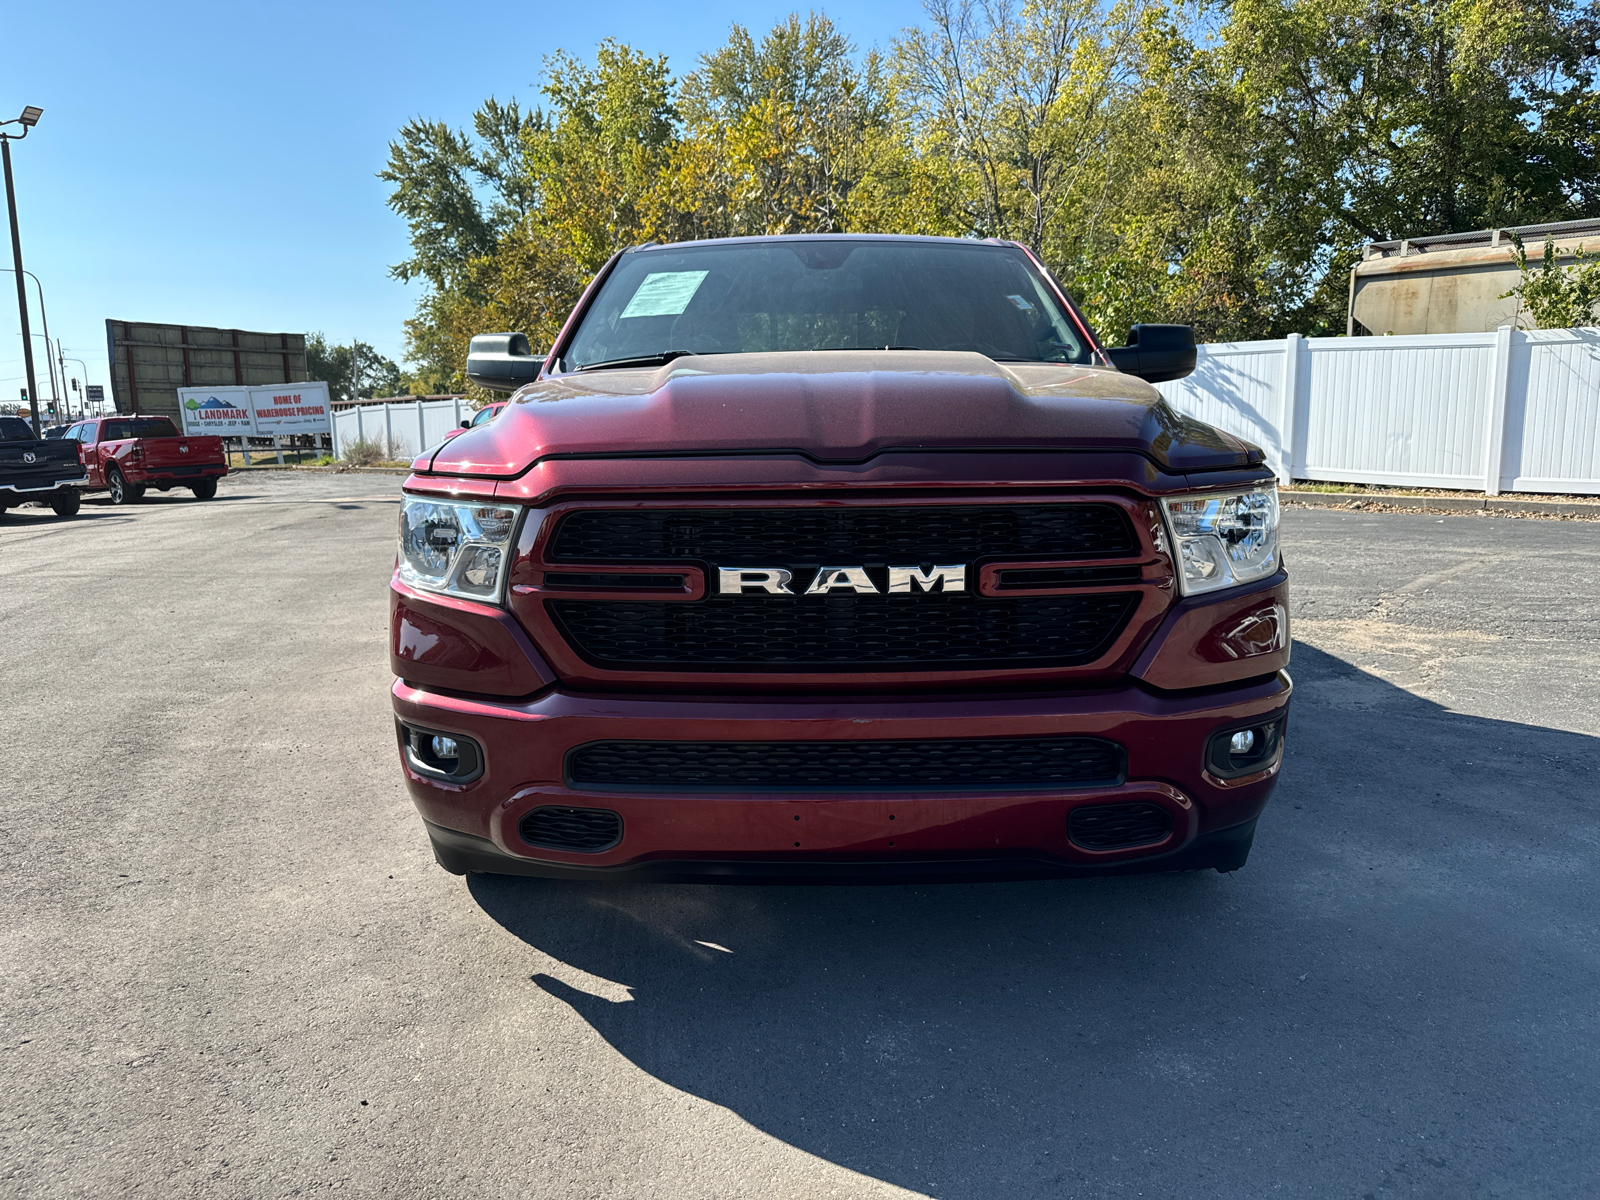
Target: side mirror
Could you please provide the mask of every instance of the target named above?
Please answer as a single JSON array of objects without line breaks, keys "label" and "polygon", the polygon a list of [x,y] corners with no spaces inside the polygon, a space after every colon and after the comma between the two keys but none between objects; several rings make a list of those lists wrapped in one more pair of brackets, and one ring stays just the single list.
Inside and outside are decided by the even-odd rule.
[{"label": "side mirror", "polygon": [[460,428],[467,429],[471,427],[472,424],[471,419],[460,421]]},{"label": "side mirror", "polygon": [[520,333],[498,333],[473,336],[470,342],[466,368],[467,377],[480,387],[501,392],[512,392],[537,378],[546,359],[533,356],[526,336]]},{"label": "side mirror", "polygon": [[1192,327],[1172,324],[1139,324],[1133,326],[1126,346],[1105,348],[1106,354],[1118,369],[1153,383],[1180,379],[1192,373],[1198,360]]}]

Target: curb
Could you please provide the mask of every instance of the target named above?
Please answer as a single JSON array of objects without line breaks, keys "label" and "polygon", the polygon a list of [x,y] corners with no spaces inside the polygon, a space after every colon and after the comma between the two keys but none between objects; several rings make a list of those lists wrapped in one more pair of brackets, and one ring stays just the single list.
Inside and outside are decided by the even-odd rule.
[{"label": "curb", "polygon": [[1454,497],[1418,496],[1389,493],[1328,493],[1280,489],[1279,498],[1312,507],[1363,508],[1370,504],[1377,506],[1390,506],[1444,512],[1483,511],[1600,518],[1600,504],[1565,503],[1511,499],[1503,497]]}]

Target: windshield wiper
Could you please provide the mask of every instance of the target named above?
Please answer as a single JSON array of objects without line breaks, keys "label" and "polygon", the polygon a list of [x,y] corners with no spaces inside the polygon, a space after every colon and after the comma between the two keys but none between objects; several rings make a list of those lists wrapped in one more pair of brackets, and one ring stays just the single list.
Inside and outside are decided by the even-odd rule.
[{"label": "windshield wiper", "polygon": [[601,361],[582,365],[575,369],[580,373],[598,369],[656,365],[664,364],[677,358],[698,353],[704,353],[681,349],[677,349],[647,355],[633,356]]}]

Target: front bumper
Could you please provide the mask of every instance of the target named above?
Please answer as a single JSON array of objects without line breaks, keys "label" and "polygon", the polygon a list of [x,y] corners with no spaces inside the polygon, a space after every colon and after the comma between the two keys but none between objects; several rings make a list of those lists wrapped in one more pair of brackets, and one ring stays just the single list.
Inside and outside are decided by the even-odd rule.
[{"label": "front bumper", "polygon": [[[503,701],[430,691],[397,680],[392,695],[397,719],[422,728],[470,738],[483,748],[482,774],[468,784],[451,784],[419,774],[400,755],[409,790],[439,850],[467,869],[568,877],[745,878],[894,878],[1074,875],[1206,865],[1219,848],[1247,840],[1275,782],[1282,752],[1252,776],[1223,781],[1205,771],[1205,746],[1217,731],[1286,715],[1292,687],[1286,671],[1203,692],[1164,693],[1134,682],[1083,692],[1010,695],[704,698],[590,695],[550,689],[528,701]],[[608,739],[676,741],[762,741],[1008,738],[1073,734],[1105,737],[1125,747],[1127,770],[1121,785],[1087,789],[767,792],[761,793],[584,789],[569,786],[563,771],[569,749]],[[1087,851],[1068,838],[1067,816],[1079,805],[1152,803],[1171,814],[1171,832],[1163,841],[1121,850]],[[594,854],[535,847],[524,841],[518,827],[530,810],[551,805],[608,809],[621,815],[623,834],[617,845]]]}]

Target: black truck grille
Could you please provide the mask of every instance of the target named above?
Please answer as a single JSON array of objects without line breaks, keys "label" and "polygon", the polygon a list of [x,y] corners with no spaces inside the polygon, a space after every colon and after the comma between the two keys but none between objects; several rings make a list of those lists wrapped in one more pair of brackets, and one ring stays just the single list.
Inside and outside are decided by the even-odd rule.
[{"label": "black truck grille", "polygon": [[544,806],[531,811],[522,818],[518,828],[524,840],[532,845],[572,851],[597,852],[610,848],[620,842],[622,834],[622,820],[619,814],[611,810],[557,806]]},{"label": "black truck grille", "polygon": [[606,667],[669,670],[673,668],[836,671],[971,669],[993,664],[1078,665],[1095,660],[1109,649],[1138,605],[1138,593],[1122,593],[993,599],[963,593],[914,596],[852,595],[817,597],[710,596],[695,602],[551,600],[547,606],[566,639],[586,660]]},{"label": "black truck grille", "polygon": [[1170,834],[1173,822],[1170,813],[1160,806],[1147,803],[1126,803],[1082,807],[1072,810],[1068,819],[1069,836],[1072,842],[1085,849],[1098,850],[1124,849],[1161,842]]},{"label": "black truck grille", "polygon": [[1071,559],[1125,555],[1137,552],[1138,543],[1123,510],[1105,503],[1068,502],[1048,505],[971,504],[955,506],[835,507],[609,510],[578,511],[566,516],[557,530],[549,557],[551,561],[704,561],[720,566],[781,565],[800,563],[873,564],[971,561],[980,557]]},{"label": "black truck grille", "polygon": [[999,788],[1108,786],[1120,782],[1123,769],[1122,747],[1103,739],[1090,737],[1034,737],[1030,738],[869,741],[696,742],[607,741],[588,744],[569,753],[567,768],[571,786],[601,788],[717,788],[770,790]]}]

